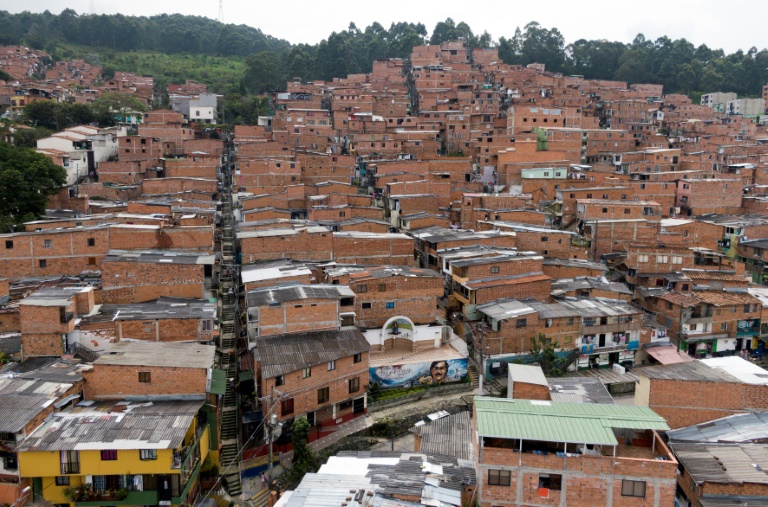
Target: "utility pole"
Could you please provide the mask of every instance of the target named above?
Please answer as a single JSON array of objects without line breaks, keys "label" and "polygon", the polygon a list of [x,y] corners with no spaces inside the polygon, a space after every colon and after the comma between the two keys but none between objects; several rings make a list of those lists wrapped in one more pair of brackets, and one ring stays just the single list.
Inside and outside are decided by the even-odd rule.
[{"label": "utility pole", "polygon": [[267,425],[268,433],[268,487],[271,487],[273,475],[273,461],[272,457],[273,451],[273,430],[276,423],[276,416],[273,412],[274,387],[272,387],[270,392],[269,401],[269,413]]},{"label": "utility pole", "polygon": [[479,378],[479,393],[482,397],[484,391],[484,387],[485,367],[485,351],[484,340],[485,334],[486,324],[483,320],[479,325],[480,341],[480,368],[481,370]]}]

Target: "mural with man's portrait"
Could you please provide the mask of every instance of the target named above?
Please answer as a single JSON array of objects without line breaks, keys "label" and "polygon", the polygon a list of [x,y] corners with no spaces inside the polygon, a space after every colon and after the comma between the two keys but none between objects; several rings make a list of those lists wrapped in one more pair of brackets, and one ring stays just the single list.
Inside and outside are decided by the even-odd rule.
[{"label": "mural with man's portrait", "polygon": [[441,360],[429,362],[377,367],[369,369],[371,383],[379,384],[381,388],[400,387],[408,387],[426,384],[440,384],[461,381],[467,374],[467,358],[457,359]]}]

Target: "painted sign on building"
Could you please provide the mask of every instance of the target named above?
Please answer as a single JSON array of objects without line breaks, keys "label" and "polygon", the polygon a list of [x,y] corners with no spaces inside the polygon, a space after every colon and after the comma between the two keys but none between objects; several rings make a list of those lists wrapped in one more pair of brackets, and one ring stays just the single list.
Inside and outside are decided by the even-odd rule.
[{"label": "painted sign on building", "polygon": [[462,358],[420,363],[415,363],[369,368],[370,382],[378,384],[383,388],[415,386],[425,384],[438,384],[461,381],[467,374],[467,358]]}]

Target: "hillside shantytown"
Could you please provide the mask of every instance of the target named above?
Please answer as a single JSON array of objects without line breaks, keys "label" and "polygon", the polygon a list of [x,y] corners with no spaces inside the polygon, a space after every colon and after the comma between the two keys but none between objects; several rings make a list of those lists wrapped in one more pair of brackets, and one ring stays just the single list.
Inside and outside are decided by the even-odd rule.
[{"label": "hillside shantytown", "polygon": [[[49,198],[45,214],[0,237],[0,504],[11,506],[232,505],[251,507],[355,506],[768,506],[768,370],[764,369],[768,320],[768,84],[757,99],[710,89],[697,104],[684,94],[665,94],[662,85],[589,79],[549,72],[544,64],[506,65],[495,49],[471,47],[462,40],[413,47],[409,57],[375,60],[372,72],[323,81],[292,80],[268,98],[270,112],[253,124],[222,128],[216,94],[197,81],[167,86],[171,109],[120,110],[117,127],[73,126],[37,140],[35,150],[66,170],[66,183]],[[35,101],[89,103],[108,93],[126,94],[149,108],[156,89],[153,78],[120,71],[103,81],[101,67],[78,60],[47,63],[45,52],[22,46],[2,46],[0,67],[13,81],[0,82],[0,100],[13,116]],[[26,128],[19,123],[1,134],[9,142]]]}]

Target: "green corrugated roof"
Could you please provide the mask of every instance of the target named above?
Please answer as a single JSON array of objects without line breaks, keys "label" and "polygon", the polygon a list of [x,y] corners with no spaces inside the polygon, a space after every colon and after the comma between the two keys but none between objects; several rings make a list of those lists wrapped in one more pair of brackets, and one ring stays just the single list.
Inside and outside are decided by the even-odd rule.
[{"label": "green corrugated roof", "polygon": [[220,395],[224,395],[226,391],[227,383],[226,370],[214,368],[212,369],[210,387],[208,391],[210,393]]},{"label": "green corrugated roof", "polygon": [[618,443],[612,430],[615,428],[665,430],[669,429],[665,420],[647,407],[617,405],[521,400],[508,400],[497,398],[476,397],[474,401],[477,418],[477,432],[481,436],[516,439],[608,445],[614,445]]}]

